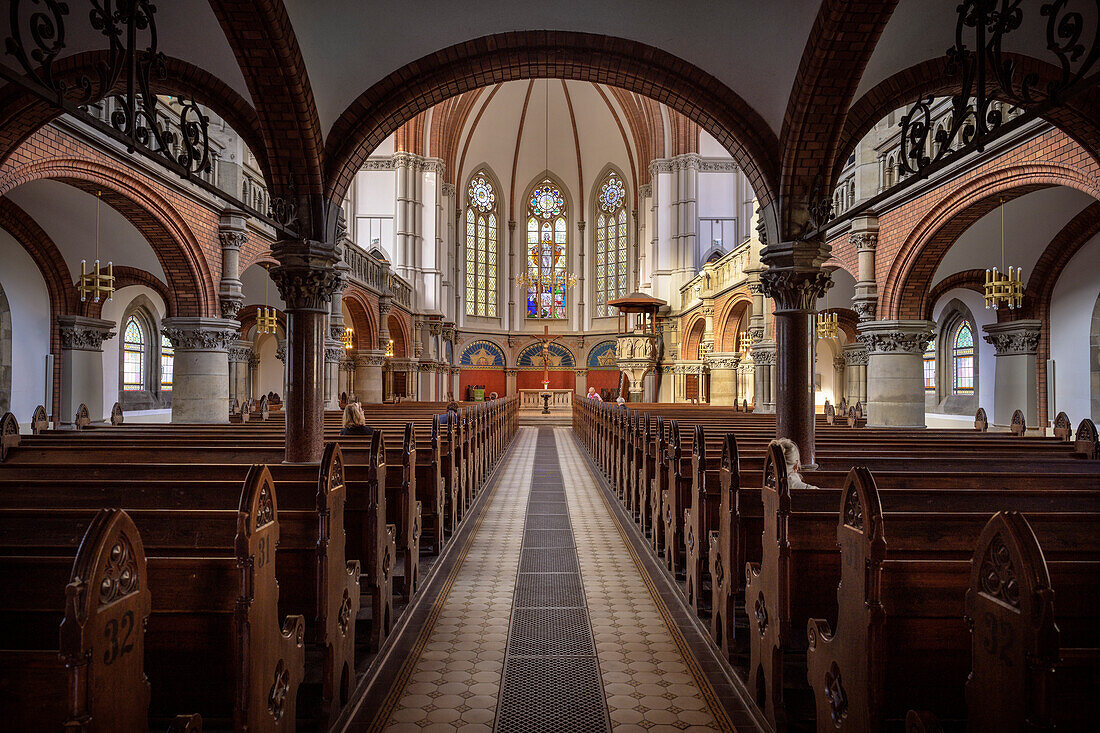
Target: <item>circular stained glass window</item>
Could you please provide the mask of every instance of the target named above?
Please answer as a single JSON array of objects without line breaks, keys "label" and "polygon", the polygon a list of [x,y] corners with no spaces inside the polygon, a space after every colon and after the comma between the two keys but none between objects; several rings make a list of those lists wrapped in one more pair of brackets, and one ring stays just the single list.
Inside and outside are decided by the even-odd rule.
[{"label": "circular stained glass window", "polygon": [[482,211],[487,211],[495,206],[495,194],[491,184],[484,176],[480,175],[472,180],[469,188],[468,195],[470,200],[476,208]]},{"label": "circular stained glass window", "polygon": [[625,199],[625,189],[621,181],[616,176],[611,175],[601,188],[599,200],[602,209],[606,212],[612,212],[618,209]]},{"label": "circular stained glass window", "polygon": [[564,200],[558,188],[549,182],[545,182],[535,189],[530,200],[530,206],[537,214],[544,218],[560,215],[564,208]]}]

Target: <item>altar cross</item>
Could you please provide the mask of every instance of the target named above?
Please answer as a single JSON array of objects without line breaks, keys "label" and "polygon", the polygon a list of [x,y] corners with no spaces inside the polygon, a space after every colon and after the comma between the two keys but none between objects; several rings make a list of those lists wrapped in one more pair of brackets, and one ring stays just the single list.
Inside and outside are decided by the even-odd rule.
[{"label": "altar cross", "polygon": [[541,353],[544,366],[543,385],[544,389],[549,389],[549,377],[548,373],[549,353],[549,344],[554,341],[563,337],[559,334],[551,337],[549,333],[548,325],[544,325],[544,334],[541,336],[535,336],[536,340],[542,341]]}]

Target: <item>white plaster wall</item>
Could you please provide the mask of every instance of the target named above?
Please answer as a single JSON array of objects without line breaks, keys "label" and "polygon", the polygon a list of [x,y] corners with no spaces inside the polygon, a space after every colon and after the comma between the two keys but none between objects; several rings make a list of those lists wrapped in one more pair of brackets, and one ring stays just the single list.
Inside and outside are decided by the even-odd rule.
[{"label": "white plaster wall", "polygon": [[699,137],[699,153],[704,157],[731,157],[729,153],[714,137],[704,130],[701,130]]},{"label": "white plaster wall", "polygon": [[[55,180],[36,180],[19,187],[5,195],[29,214],[42,228],[58,247],[74,280],[79,276],[81,259],[86,259],[90,270],[95,258],[96,197],[70,185]],[[100,239],[99,256],[103,267],[109,261],[147,271],[162,281],[166,280],[160,261],[144,236],[124,217],[105,202],[100,207]]]},{"label": "white plaster wall", "polygon": [[[383,225],[379,246],[390,261],[394,262],[393,218],[396,205],[396,173],[392,169],[382,171],[360,171],[356,177],[355,215],[356,219],[354,229],[349,228],[356,243],[363,248],[368,250],[372,247],[371,236],[368,232],[366,218],[371,217],[389,217],[388,227]],[[392,154],[392,147],[388,154]]]},{"label": "white plaster wall", "polygon": [[247,268],[241,275],[243,302],[246,305],[265,305],[285,310],[285,304],[281,297],[278,289],[265,268],[260,265],[256,264]]},{"label": "white plaster wall", "polygon": [[1055,393],[1048,407],[1048,413],[1052,418],[1060,411],[1066,412],[1074,426],[1082,419],[1090,416],[1090,332],[1092,315],[1100,289],[1100,236],[1096,236],[1082,248],[1068,263],[1056,285],[1052,297],[1050,316],[1051,356],[1055,363]]},{"label": "white plaster wall", "polygon": [[[1005,425],[1011,418],[1011,414],[1003,420],[994,414],[995,364],[995,350],[993,346],[985,342],[983,326],[997,322],[996,311],[985,309],[984,298],[976,292],[963,288],[956,288],[944,293],[933,308],[933,320],[938,323],[946,305],[953,299],[957,299],[967,306],[973,314],[977,328],[975,335],[978,360],[978,405],[986,409],[990,421]],[[940,373],[940,379],[950,378]]]},{"label": "white plaster wall", "polygon": [[43,404],[50,410],[51,404],[46,384],[46,356],[49,352],[50,326],[50,302],[45,283],[34,261],[21,245],[4,230],[0,229],[0,280],[10,305],[12,325],[12,383],[11,410],[21,425],[28,425],[36,405]]},{"label": "white plaster wall", "polygon": [[260,359],[256,375],[258,394],[266,394],[270,392],[274,392],[285,398],[283,390],[284,364],[276,358],[276,352],[278,344],[276,336],[272,334],[263,334],[258,339],[254,348]]},{"label": "white plaster wall", "polygon": [[835,406],[839,400],[838,395],[840,391],[833,362],[839,351],[837,339],[818,339],[816,343],[815,356],[815,385],[817,373],[821,375],[821,389],[815,389],[815,406],[823,406],[826,399]]},{"label": "white plaster wall", "polygon": [[[120,364],[119,355],[122,332],[121,318],[131,303],[140,296],[145,295],[153,305],[158,323],[166,316],[166,307],[160,295],[155,291],[143,285],[132,285],[117,290],[111,301],[104,304],[101,313],[101,319],[112,321],[115,325],[113,331],[115,335],[103,343],[103,401],[105,416],[92,416],[93,421],[110,417],[110,409],[119,398]],[[156,333],[153,337],[159,344],[160,334]],[[159,345],[151,345],[150,348],[159,349]]]}]

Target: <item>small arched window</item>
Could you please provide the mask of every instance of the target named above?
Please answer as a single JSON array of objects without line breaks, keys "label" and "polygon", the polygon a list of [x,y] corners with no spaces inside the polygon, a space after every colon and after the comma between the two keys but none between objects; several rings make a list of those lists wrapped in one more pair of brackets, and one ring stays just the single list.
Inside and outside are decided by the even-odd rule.
[{"label": "small arched window", "polygon": [[936,382],[935,378],[936,372],[936,356],[935,341],[934,339],[929,342],[928,346],[923,355],[923,361],[924,383],[926,392],[934,393],[936,388]]},{"label": "small arched window", "polygon": [[952,342],[953,393],[957,395],[972,395],[974,391],[974,349],[973,332],[968,322],[963,322],[958,327],[954,335]]},{"label": "small arched window", "polygon": [[498,223],[496,193],[492,184],[485,172],[481,171],[474,175],[470,182],[467,193],[466,230],[466,315],[496,317],[497,313],[498,265]]},{"label": "small arched window", "polygon": [[140,391],[146,388],[146,358],[147,338],[145,330],[137,317],[132,314],[126,321],[123,338],[123,391]]},{"label": "small arched window", "polygon": [[626,295],[628,254],[627,233],[627,219],[625,203],[625,188],[621,179],[615,172],[608,174],[600,188],[598,199],[598,212],[596,234],[596,317],[612,316],[607,301]]},{"label": "small arched window", "polygon": [[174,348],[170,340],[167,336],[161,335],[161,391],[171,391],[173,382],[174,356]]}]

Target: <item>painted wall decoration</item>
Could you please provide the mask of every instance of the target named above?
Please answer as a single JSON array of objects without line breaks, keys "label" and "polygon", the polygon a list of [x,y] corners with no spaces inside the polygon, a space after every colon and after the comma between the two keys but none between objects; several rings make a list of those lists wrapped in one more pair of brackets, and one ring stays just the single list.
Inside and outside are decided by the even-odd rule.
[{"label": "painted wall decoration", "polygon": [[487,340],[476,340],[467,345],[463,351],[459,366],[480,368],[493,367],[503,368],[505,364],[504,352],[494,343]]},{"label": "painted wall decoration", "polygon": [[[549,354],[547,367],[551,370],[555,369],[574,368],[576,364],[574,356],[567,348],[556,342],[550,342],[549,347]],[[517,368],[535,368],[540,369],[544,368],[542,353],[542,342],[535,342],[524,348],[520,353],[517,359]]]},{"label": "painted wall decoration", "polygon": [[588,356],[587,365],[589,369],[617,369],[616,354],[616,340],[609,340],[596,345],[590,352]]}]

